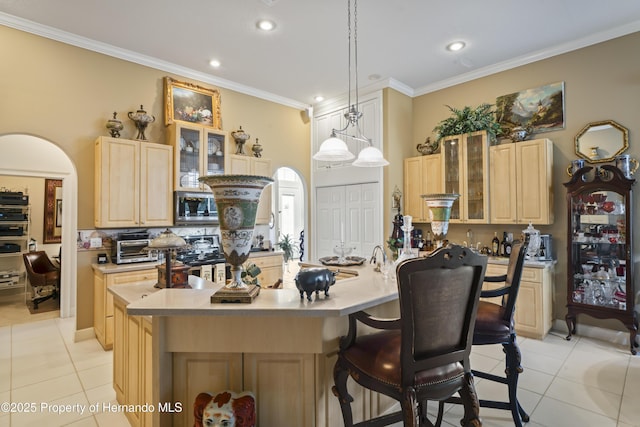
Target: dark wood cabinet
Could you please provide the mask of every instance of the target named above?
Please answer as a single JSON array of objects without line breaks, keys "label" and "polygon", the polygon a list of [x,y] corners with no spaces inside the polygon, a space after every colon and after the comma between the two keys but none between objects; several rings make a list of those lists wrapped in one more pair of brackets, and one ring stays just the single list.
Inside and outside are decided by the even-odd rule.
[{"label": "dark wood cabinet", "polygon": [[616,319],[622,322],[630,333],[630,351],[635,355],[637,346],[635,339],[638,327],[637,315],[634,309],[635,294],[633,277],[633,265],[632,188],[636,179],[628,179],[617,167],[609,165],[594,167],[585,167],[576,171],[569,182],[564,184],[567,190],[568,233],[567,258],[569,264],[567,268],[567,307],[566,322],[569,331],[567,341],[576,333],[577,314],[584,314],[599,319]]}]

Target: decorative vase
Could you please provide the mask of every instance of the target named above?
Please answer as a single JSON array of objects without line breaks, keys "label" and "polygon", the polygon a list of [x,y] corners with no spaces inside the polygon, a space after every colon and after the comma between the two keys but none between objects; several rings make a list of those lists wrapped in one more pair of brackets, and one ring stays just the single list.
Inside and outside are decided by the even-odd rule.
[{"label": "decorative vase", "polygon": [[227,262],[231,265],[232,280],[211,297],[211,302],[236,302],[249,303],[258,295],[260,287],[253,285],[247,285],[242,280],[243,263],[248,259],[253,239],[256,215],[261,194],[264,187],[272,183],[272,179],[268,177],[249,175],[209,175],[198,179],[209,187],[213,193],[219,215],[221,242],[223,253]]},{"label": "decorative vase", "polygon": [[246,142],[250,137],[250,135],[245,132],[244,131],[241,126],[240,126],[238,130],[231,132],[231,136],[233,137],[236,143],[237,148],[236,149],[236,153],[234,154],[239,154],[243,155],[245,154],[244,149],[244,145]]},{"label": "decorative vase", "polygon": [[254,156],[259,158],[263,155],[261,154],[263,150],[262,146],[259,142],[258,138],[256,138],[256,142],[255,143],[252,147],[252,150],[254,154]]},{"label": "decorative vase", "polygon": [[109,130],[111,137],[115,138],[119,138],[120,136],[120,132],[123,128],[123,125],[121,121],[116,118],[118,112],[114,112],[113,115],[113,119],[109,119],[105,127]]},{"label": "decorative vase", "polygon": [[137,110],[135,114],[129,111],[128,116],[135,124],[138,133],[134,139],[142,141],[148,141],[144,133],[146,129],[149,124],[155,122],[155,117],[152,115],[148,115],[146,111],[143,109],[143,105],[141,105],[139,110]]},{"label": "decorative vase", "polygon": [[437,243],[436,247],[439,248],[443,246],[443,241],[447,234],[452,204],[459,198],[459,194],[447,193],[442,194],[426,194],[421,196],[425,201],[429,209],[429,220],[430,218],[432,232]]}]

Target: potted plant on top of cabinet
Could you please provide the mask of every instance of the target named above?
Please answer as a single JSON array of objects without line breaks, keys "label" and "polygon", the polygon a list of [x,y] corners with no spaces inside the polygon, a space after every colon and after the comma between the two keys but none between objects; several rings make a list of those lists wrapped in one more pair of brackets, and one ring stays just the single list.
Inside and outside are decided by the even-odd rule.
[{"label": "potted plant on top of cabinet", "polygon": [[502,131],[500,124],[496,121],[495,112],[491,109],[492,104],[484,103],[474,108],[468,106],[458,109],[447,105],[447,108],[451,111],[452,115],[438,123],[433,130],[436,134],[436,140],[438,143],[444,138],[449,136],[469,134],[473,132],[482,131],[486,131],[490,142],[492,143],[496,141],[497,137]]}]

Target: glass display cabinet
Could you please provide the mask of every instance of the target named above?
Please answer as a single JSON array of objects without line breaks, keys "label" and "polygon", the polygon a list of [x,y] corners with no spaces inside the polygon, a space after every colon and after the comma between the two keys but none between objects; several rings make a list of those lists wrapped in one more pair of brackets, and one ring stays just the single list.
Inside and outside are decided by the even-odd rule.
[{"label": "glass display cabinet", "polygon": [[488,154],[489,146],[486,132],[482,131],[463,135],[451,136],[443,138],[441,148],[444,179],[444,193],[452,193],[460,195],[459,199],[455,202],[451,210],[450,223],[489,223],[488,194]]},{"label": "glass display cabinet", "polygon": [[173,123],[169,129],[169,140],[174,147],[175,157],[175,189],[185,191],[206,191],[205,185],[199,182],[200,176],[215,175],[225,173],[225,161],[227,133],[219,130],[191,124]]},{"label": "glass display cabinet", "polygon": [[635,355],[637,346],[635,339],[638,326],[637,316],[634,309],[635,295],[633,277],[632,224],[632,189],[635,179],[627,179],[620,169],[610,164],[597,167],[588,166],[581,168],[574,172],[570,181],[564,184],[567,189],[568,223],[567,310],[566,321],[569,332],[566,339],[570,340],[572,335],[576,333],[577,314],[585,314],[598,319],[616,319],[622,322],[630,333],[630,351]]}]

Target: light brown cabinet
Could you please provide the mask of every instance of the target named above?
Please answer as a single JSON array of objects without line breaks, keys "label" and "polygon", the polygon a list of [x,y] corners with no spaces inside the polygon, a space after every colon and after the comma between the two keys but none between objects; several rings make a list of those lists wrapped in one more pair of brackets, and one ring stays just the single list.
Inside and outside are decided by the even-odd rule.
[{"label": "light brown cabinet", "polygon": [[198,181],[201,176],[224,174],[227,165],[226,160],[228,136],[227,132],[194,124],[176,123],[169,126],[167,135],[169,143],[174,147],[175,159],[174,189],[182,191],[209,191],[208,187]]},{"label": "light brown cabinet", "polygon": [[552,224],[554,219],[553,210],[553,184],[552,180],[553,158],[553,144],[548,138],[514,143],[497,145],[490,147],[490,178],[491,224],[509,224],[513,223],[524,224]]},{"label": "light brown cabinet", "polygon": [[459,199],[452,205],[450,223],[489,223],[489,148],[486,130],[463,135],[445,137],[441,143],[442,169],[445,193],[456,193],[460,195]]},{"label": "light brown cabinet", "polygon": [[[552,327],[553,269],[552,265],[542,268],[524,266],[523,270],[515,310],[515,328],[518,335],[532,338],[543,339]],[[487,266],[486,276],[499,276],[507,273],[507,265],[491,264]],[[486,282],[482,288],[486,290],[502,287],[503,283],[496,283]],[[497,297],[495,303],[499,304],[501,300]]]},{"label": "light brown cabinet", "polygon": [[108,291],[108,287],[138,283],[149,284],[156,284],[158,277],[157,269],[154,267],[141,270],[116,273],[104,273],[98,269],[94,269],[94,331],[97,339],[104,349],[108,350],[113,347],[114,331],[114,323],[113,296]]},{"label": "light brown cabinet", "polygon": [[152,227],[173,225],[171,176],[173,168],[173,148],[168,145],[107,137],[99,137],[95,143],[95,177],[94,226],[108,228],[129,227]]},{"label": "light brown cabinet", "polygon": [[280,254],[273,254],[266,256],[250,256],[248,262],[252,262],[261,269],[261,273],[258,276],[259,283],[264,288],[275,284],[280,279],[283,277],[283,256]]},{"label": "light brown cabinet", "polygon": [[424,201],[421,196],[422,194],[442,193],[443,180],[442,177],[442,163],[440,154],[434,154],[408,158],[404,159],[404,209],[405,215],[409,215],[413,217],[413,222],[429,222],[428,210]]},{"label": "light brown cabinet", "polygon": [[[153,377],[152,373],[153,363],[152,351],[153,339],[151,318],[142,316],[129,316],[126,312],[126,303],[116,299],[113,305],[115,332],[115,339],[113,343],[113,385],[118,403],[136,409],[125,411],[125,415],[132,426],[149,427],[153,426],[153,413],[159,409],[153,399],[152,381]],[[145,404],[153,406],[153,411],[145,410]]]},{"label": "light brown cabinet", "polygon": [[[229,156],[229,169],[231,174],[250,175],[257,175],[272,178],[271,160],[269,159],[255,157],[244,155],[231,154]],[[260,199],[260,201],[256,215],[256,224],[268,224],[271,219],[271,207],[272,185],[268,185],[263,190]]]}]

